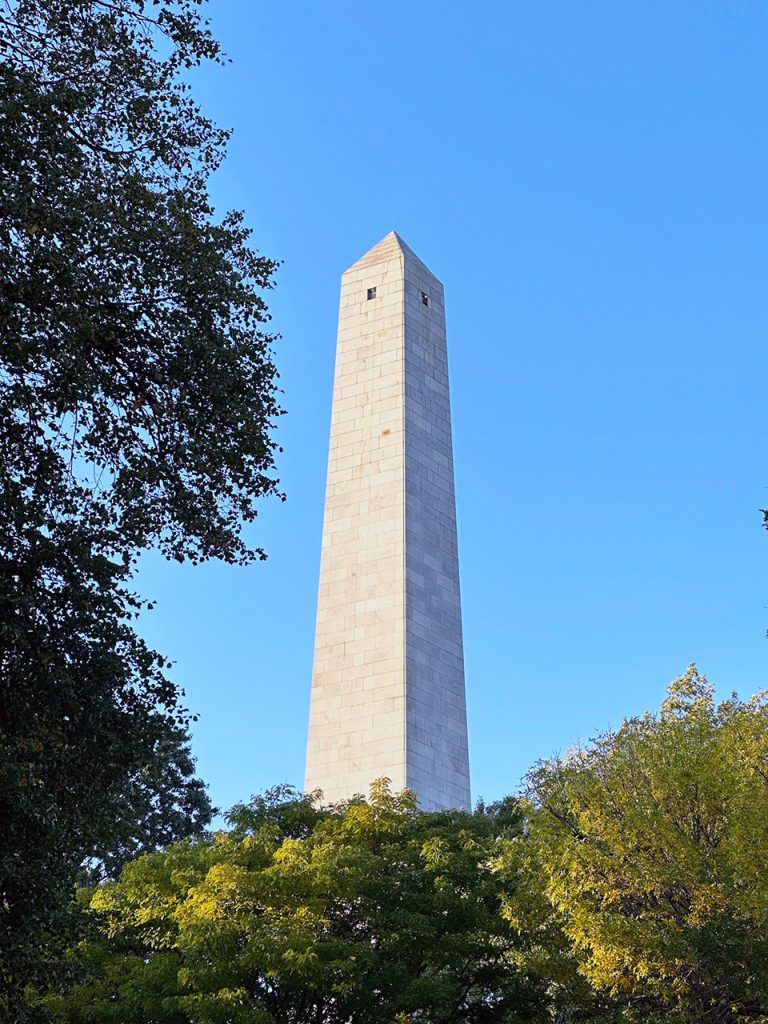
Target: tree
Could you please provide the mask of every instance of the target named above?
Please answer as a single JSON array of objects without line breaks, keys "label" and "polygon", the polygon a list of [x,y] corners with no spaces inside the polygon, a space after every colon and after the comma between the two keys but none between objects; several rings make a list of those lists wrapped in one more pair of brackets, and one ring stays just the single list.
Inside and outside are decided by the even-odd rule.
[{"label": "tree", "polygon": [[[557,951],[561,968],[569,960],[609,1005],[597,1019],[731,1024],[768,1020],[768,870],[768,703],[762,694],[745,703],[734,697],[717,705],[711,688],[692,666],[671,687],[659,713],[626,720],[616,732],[601,735],[588,746],[540,765],[530,774],[529,843],[512,842],[506,852],[506,864],[516,879],[527,858],[529,887],[517,886],[529,905],[521,904],[519,895],[507,900],[507,912],[514,921],[531,915],[531,890],[537,892],[540,932],[560,933],[568,943],[545,941],[550,956]],[[570,986],[577,973],[570,969]]]},{"label": "tree", "polygon": [[52,970],[71,912],[72,883],[84,859],[116,870],[124,857],[205,827],[211,807],[195,774],[187,743],[188,717],[162,657],[146,647],[134,629],[142,603],[129,587],[137,553],[155,545],[169,558],[244,563],[264,554],[245,543],[241,527],[255,518],[255,499],[278,493],[270,428],[279,412],[263,289],[270,287],[275,264],[251,250],[241,214],[213,215],[206,182],[224,154],[227,135],[202,115],[191,97],[185,74],[202,60],[223,60],[194,0],[1,0],[0,7],[0,742],[0,1009],[17,1016],[19,987]]},{"label": "tree", "polygon": [[126,866],[119,881],[97,887],[86,899],[99,924],[99,935],[82,945],[78,954],[88,973],[76,988],[48,1000],[59,1021],[137,1024],[151,1020],[185,1024],[209,1022],[325,1024],[348,1022],[528,1022],[549,1020],[541,984],[515,968],[513,955],[523,940],[500,914],[501,878],[492,863],[501,836],[520,828],[509,813],[417,813],[411,794],[392,795],[384,782],[374,785],[370,802],[357,801],[320,811],[309,798],[286,800],[283,790],[234,812],[234,829],[209,840],[188,840]]}]

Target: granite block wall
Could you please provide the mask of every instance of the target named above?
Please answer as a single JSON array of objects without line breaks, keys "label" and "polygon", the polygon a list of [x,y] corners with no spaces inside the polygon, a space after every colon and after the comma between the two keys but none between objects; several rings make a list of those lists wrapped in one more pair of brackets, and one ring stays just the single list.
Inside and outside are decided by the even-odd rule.
[{"label": "granite block wall", "polygon": [[469,778],[443,287],[393,231],[342,276],[342,280],[307,755],[306,789],[322,789],[326,803],[367,792],[373,779],[389,776],[395,789],[413,787],[424,809],[469,805]]}]

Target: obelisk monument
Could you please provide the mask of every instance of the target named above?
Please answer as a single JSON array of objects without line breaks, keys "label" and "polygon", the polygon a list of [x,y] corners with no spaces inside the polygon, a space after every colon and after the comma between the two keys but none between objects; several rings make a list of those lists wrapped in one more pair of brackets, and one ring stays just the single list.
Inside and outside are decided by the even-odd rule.
[{"label": "obelisk monument", "polygon": [[470,806],[470,795],[452,447],[443,286],[395,232],[391,232],[343,274],[342,279],[306,771],[306,790],[322,789],[325,803],[368,793],[372,780],[388,776],[394,789],[412,788],[423,810]]}]

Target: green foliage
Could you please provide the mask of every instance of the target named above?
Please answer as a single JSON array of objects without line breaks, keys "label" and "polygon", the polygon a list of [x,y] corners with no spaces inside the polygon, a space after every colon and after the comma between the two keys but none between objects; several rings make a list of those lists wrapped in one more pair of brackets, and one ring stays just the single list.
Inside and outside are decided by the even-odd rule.
[{"label": "green foliage", "polygon": [[193,1024],[294,1022],[298,1024],[525,1021],[558,1024],[766,1024],[768,1017],[768,704],[763,696],[714,704],[711,686],[692,668],[672,685],[659,713],[625,721],[619,729],[531,771],[526,801],[509,798],[474,812],[419,813],[409,792],[396,797],[380,782],[370,799],[326,808],[284,786],[231,811],[229,832],[179,843],[127,865],[119,881],[97,887],[86,895],[94,931],[73,953],[81,982],[46,999],[63,1024],[146,1024],[150,1021]]},{"label": "green foliage", "polygon": [[142,604],[127,586],[137,554],[151,545],[178,560],[216,557],[241,564],[263,554],[245,545],[240,528],[255,516],[254,498],[277,493],[269,428],[278,411],[263,289],[269,287],[275,264],[252,251],[239,213],[214,218],[205,182],[223,155],[227,136],[200,114],[182,77],[186,69],[220,55],[194,0],[8,0],[0,5],[0,543],[0,1014],[19,1018],[19,988],[59,968],[58,946],[73,923],[72,887],[84,859],[114,872],[126,858],[204,827],[212,812],[187,748],[187,716],[161,656],[145,647],[132,626]]},{"label": "green foliage", "polygon": [[392,795],[384,782],[374,787],[370,802],[358,801],[329,810],[318,810],[311,799],[279,791],[235,810],[235,829],[208,840],[190,840],[143,857],[125,868],[118,882],[104,884],[90,894],[89,908],[99,921],[100,934],[83,943],[78,954],[87,973],[78,987],[48,1000],[58,1019],[72,1024],[144,1024],[148,1021],[205,1024],[237,1024],[377,1022],[528,1022],[548,1020],[541,985],[514,967],[523,939],[500,913],[501,877],[493,866],[502,836],[514,834],[510,801],[499,818],[493,813],[417,813],[411,794]]},{"label": "green foliage", "polygon": [[692,667],[671,685],[660,714],[629,719],[614,733],[602,734],[588,746],[540,765],[529,776],[528,838],[509,843],[503,862],[514,878],[529,877],[507,900],[507,915],[520,926],[535,925],[540,938],[538,963],[578,1002],[580,976],[614,1008],[596,1019],[684,1022],[753,1022],[768,1021],[768,704],[762,694],[745,703],[734,697],[716,706],[709,684]]},{"label": "green foliage", "polygon": [[[199,112],[178,72],[220,54],[193,0],[17,0],[4,4],[0,18],[0,155],[4,185],[0,210],[0,243],[3,411],[14,449],[26,453],[29,472],[42,464],[68,487],[76,509],[115,532],[120,548],[158,543],[170,557],[250,559],[239,525],[254,518],[253,497],[275,492],[268,428],[277,411],[268,337],[261,328],[267,312],[258,288],[269,286],[274,263],[250,250],[239,213],[214,222],[205,182],[222,158],[226,136]],[[45,481],[24,479],[20,484],[45,487]]]}]

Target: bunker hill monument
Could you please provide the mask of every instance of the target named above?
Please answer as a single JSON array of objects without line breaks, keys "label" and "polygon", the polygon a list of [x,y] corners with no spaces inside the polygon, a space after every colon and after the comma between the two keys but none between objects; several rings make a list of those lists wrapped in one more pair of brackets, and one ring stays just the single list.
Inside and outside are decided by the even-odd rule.
[{"label": "bunker hill monument", "polygon": [[461,618],[443,286],[395,232],[391,232],[343,274],[342,280],[306,769],[306,789],[322,789],[326,803],[368,792],[373,779],[389,776],[394,789],[412,788],[423,810],[470,806],[470,796]]}]

